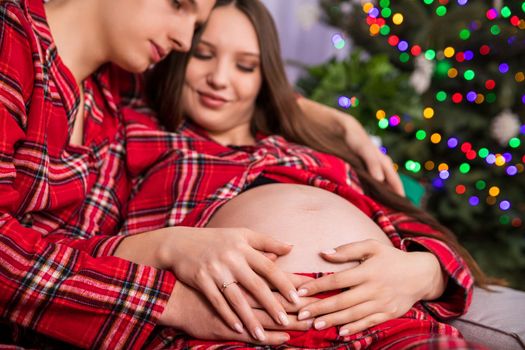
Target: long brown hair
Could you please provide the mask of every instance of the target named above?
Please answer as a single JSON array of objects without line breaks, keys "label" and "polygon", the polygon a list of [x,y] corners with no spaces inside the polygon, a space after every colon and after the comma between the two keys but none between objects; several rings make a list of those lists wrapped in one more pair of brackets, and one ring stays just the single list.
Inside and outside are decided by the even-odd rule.
[{"label": "long brown hair", "polygon": [[[396,194],[370,176],[361,160],[353,154],[342,137],[335,137],[325,126],[310,120],[306,123],[299,107],[293,90],[287,79],[281,56],[277,31],[272,16],[259,0],[218,0],[216,7],[231,5],[234,6],[248,17],[257,32],[260,48],[263,83],[256,102],[256,109],[252,122],[252,133],[260,131],[266,134],[277,134],[293,142],[306,145],[319,151],[336,155],[351,164],[358,175],[364,190],[367,195],[388,207],[403,212],[441,232],[439,236],[414,231],[400,230],[402,234],[414,236],[430,236],[441,240],[463,257],[473,274],[478,285],[483,286],[492,283],[502,284],[501,280],[489,278],[484,274],[469,253],[461,246],[452,232],[440,224],[428,213],[414,206],[406,199]],[[155,67],[147,79],[147,89],[152,106],[158,114],[158,118],[167,130],[175,131],[184,119],[180,101],[182,88],[188,59],[187,55],[173,53],[169,58]],[[194,44],[199,40],[199,35],[195,35]]]}]

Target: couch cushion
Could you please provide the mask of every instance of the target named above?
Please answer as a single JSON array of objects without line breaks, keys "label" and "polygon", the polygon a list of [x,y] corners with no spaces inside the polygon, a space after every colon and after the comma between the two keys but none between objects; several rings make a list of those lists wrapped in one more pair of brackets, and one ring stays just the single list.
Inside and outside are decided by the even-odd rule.
[{"label": "couch cushion", "polygon": [[525,349],[525,292],[518,291],[508,288],[494,286],[490,288],[495,292],[491,292],[478,288],[474,289],[473,301],[468,313],[457,319],[450,322],[450,324],[459,329],[467,340],[485,345],[492,349],[503,349],[507,350],[520,349]]}]

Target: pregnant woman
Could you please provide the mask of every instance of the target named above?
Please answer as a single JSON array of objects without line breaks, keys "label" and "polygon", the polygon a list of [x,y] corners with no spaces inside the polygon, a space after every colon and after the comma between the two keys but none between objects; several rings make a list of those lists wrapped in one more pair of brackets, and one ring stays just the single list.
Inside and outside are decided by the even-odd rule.
[{"label": "pregnant woman", "polygon": [[[122,229],[122,234],[136,234],[172,226],[213,227],[242,227],[264,233],[293,245],[291,252],[276,259],[277,266],[285,272],[300,273],[313,278],[298,283],[300,295],[316,298],[305,298],[298,308],[282,299],[286,309],[298,319],[314,320],[310,330],[286,328],[288,322],[282,321],[280,328],[288,331],[287,345],[291,347],[324,348],[360,348],[367,347],[400,349],[413,348],[475,348],[462,340],[457,330],[434,319],[431,313],[443,318],[456,316],[464,312],[469,303],[473,279],[467,261],[479,284],[484,282],[483,275],[446,229],[368,176],[346,147],[344,141],[328,137],[328,132],[321,126],[314,128],[302,124],[295,97],[285,77],[277,35],[270,15],[258,0],[219,1],[202,35],[196,43],[186,71],[182,98],[183,114],[159,112],[166,128],[178,131],[174,134],[160,133],[155,121],[130,109],[126,111],[128,155],[142,149],[143,158],[128,158],[129,167],[136,177],[133,198],[128,205],[128,218]],[[210,342],[190,336],[199,335],[181,321],[177,330],[164,328],[152,342],[164,347],[183,348],[194,346],[251,346],[236,342]],[[167,86],[170,79],[180,79],[180,65],[176,58],[157,68],[155,86]],[[234,294],[245,293],[243,284],[227,279],[221,289],[228,301]],[[155,95],[165,100],[173,98],[161,89]],[[190,305],[196,300],[188,300],[188,307],[197,310],[203,305]],[[259,307],[256,300],[248,296],[253,307]],[[251,343],[263,340],[255,334]],[[239,313],[243,305],[232,305]]]}]

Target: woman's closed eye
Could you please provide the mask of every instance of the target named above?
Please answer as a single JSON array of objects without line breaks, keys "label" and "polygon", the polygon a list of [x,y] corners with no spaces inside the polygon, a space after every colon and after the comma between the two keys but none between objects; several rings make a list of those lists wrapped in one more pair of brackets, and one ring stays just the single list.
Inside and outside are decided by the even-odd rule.
[{"label": "woman's closed eye", "polygon": [[257,66],[252,65],[238,64],[237,63],[237,67],[240,71],[248,73],[252,73],[256,70]]},{"label": "woman's closed eye", "polygon": [[[243,63],[237,63],[236,66],[241,72],[248,73],[253,73],[258,68],[258,64],[254,63],[245,63],[241,62]],[[197,50],[193,53],[193,57],[199,60],[206,61],[210,60],[214,58],[214,54],[212,52],[202,51]]]},{"label": "woman's closed eye", "polygon": [[256,70],[259,66],[259,64],[257,60],[249,59],[243,59],[236,62],[237,70],[238,68],[241,72],[250,73],[255,72]]},{"label": "woman's closed eye", "polygon": [[193,54],[194,57],[200,60],[209,60],[213,58],[213,54],[209,52],[199,51],[195,51]]}]

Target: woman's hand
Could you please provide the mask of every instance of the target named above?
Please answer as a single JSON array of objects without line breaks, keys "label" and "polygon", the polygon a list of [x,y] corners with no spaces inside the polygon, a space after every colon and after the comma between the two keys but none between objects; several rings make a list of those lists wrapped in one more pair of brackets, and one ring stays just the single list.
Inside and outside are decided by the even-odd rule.
[{"label": "woman's hand", "polygon": [[403,316],[418,300],[429,300],[437,298],[444,292],[446,281],[446,275],[442,272],[439,262],[433,254],[426,252],[406,252],[373,240],[359,242],[341,246],[332,252],[320,254],[325,260],[335,263],[342,263],[352,261],[361,261],[362,263],[356,267],[311,281],[299,286],[299,294],[309,296],[325,291],[349,288],[349,289],[331,297],[317,301],[302,308],[299,313],[299,319],[315,317],[314,326],[317,330],[337,325],[344,325],[340,330],[340,336],[356,333],[391,319]]},{"label": "woman's hand", "polygon": [[300,98],[298,102],[304,115],[308,118],[316,121],[328,126],[335,126],[330,128],[336,136],[343,136],[347,144],[352,151],[363,160],[366,165],[368,170],[373,177],[380,182],[384,182],[392,188],[392,190],[402,196],[405,195],[402,183],[399,176],[395,170],[391,159],[380,151],[378,147],[373,142],[361,124],[353,117],[334,108],[329,107],[305,98]]},{"label": "woman's hand", "polygon": [[[313,297],[300,297],[298,302],[293,303],[286,300],[279,292],[274,292],[275,299],[277,298],[288,314],[292,314],[288,317],[294,317],[298,315],[299,310],[310,304],[319,300],[319,298]],[[295,274],[291,273],[286,273],[296,288],[307,283],[307,282],[314,281],[314,278]],[[263,309],[259,302],[243,289],[243,293],[244,293],[251,307],[257,309]],[[309,320],[302,319],[307,322],[310,326],[313,324],[313,319],[307,319]],[[286,327],[286,329],[293,330],[301,330],[297,329]],[[308,329],[312,327],[307,327]]]},{"label": "woman's hand", "polygon": [[265,336],[263,325],[258,320],[240,288],[241,286],[253,296],[276,322],[286,326],[289,321],[285,310],[274,295],[265,280],[276,288],[290,302],[299,301],[296,289],[285,273],[278,269],[271,259],[275,256],[285,255],[291,251],[292,246],[279,242],[266,235],[240,228],[198,228],[176,227],[128,237],[121,244],[114,255],[131,261],[173,271],[179,280],[201,292],[210,302],[218,313],[230,327],[240,333],[245,325],[254,338],[263,340]]},{"label": "woman's hand", "polygon": [[169,326],[183,331],[193,337],[199,339],[207,340],[230,341],[239,341],[253,343],[257,343],[263,345],[279,345],[289,340],[289,335],[282,330],[292,330],[303,331],[311,328],[312,320],[306,321],[298,321],[296,316],[289,316],[289,323],[287,327],[276,323],[267,313],[262,310],[254,310],[254,314],[257,319],[262,325],[266,331],[263,340],[255,339],[244,331],[240,333],[233,331],[220,317],[201,293],[179,281],[176,284],[171,296],[159,321],[160,325]]}]

